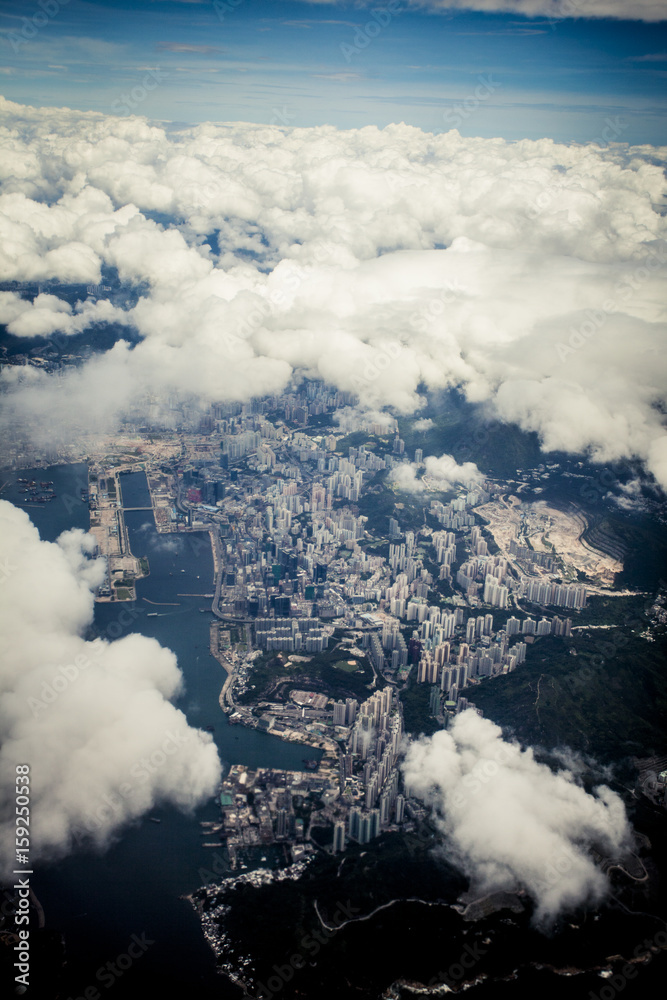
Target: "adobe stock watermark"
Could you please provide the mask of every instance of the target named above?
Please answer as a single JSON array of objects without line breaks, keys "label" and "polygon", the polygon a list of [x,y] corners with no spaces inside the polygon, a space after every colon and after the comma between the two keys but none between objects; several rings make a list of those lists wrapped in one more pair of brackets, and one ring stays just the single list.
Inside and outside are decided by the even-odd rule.
[{"label": "adobe stock watermark", "polygon": [[[558,183],[542,190],[529,204],[526,213],[529,220],[534,221],[551,206],[555,205],[558,211],[562,211],[561,195],[581,192],[586,194],[587,190],[578,178],[567,175],[565,179],[559,179]],[[592,140],[592,143],[603,149],[608,147],[614,142],[618,141],[619,136],[629,127],[629,123],[617,116],[613,118],[606,118],[604,127],[598,137]],[[571,215],[571,222],[581,221],[578,215]]]},{"label": "adobe stock watermark", "polygon": [[446,986],[451,990],[456,990],[466,979],[470,978],[471,972],[483,957],[487,954],[488,950],[476,943],[472,945],[466,944],[457,960],[450,965],[445,971],[441,970],[428,981],[428,987]]},{"label": "adobe stock watermark", "polygon": [[[188,546],[192,554],[197,558],[202,551],[211,552],[211,544],[209,531],[197,529],[199,530],[183,534],[178,535],[179,538],[183,537],[187,539]],[[207,535],[206,540],[196,537],[199,535]],[[173,532],[164,534],[173,537]]]},{"label": "adobe stock watermark", "polygon": [[207,887],[219,884],[219,880],[223,877],[228,876],[231,872],[231,868],[229,863],[224,857],[216,851],[211,859],[211,867],[200,867],[197,871],[197,875],[200,882],[200,887]]},{"label": "adobe stock watermark", "polygon": [[428,188],[429,184],[425,177],[416,175],[413,173],[409,174],[401,173],[396,170],[384,170],[382,173],[382,182],[386,184],[392,194],[409,189],[414,190]]},{"label": "adobe stock watermark", "polygon": [[[88,670],[91,666],[99,665],[108,647],[101,636],[88,645],[92,647],[92,655],[82,653],[76,656],[72,662],[58,666],[50,680],[42,681],[38,697],[34,696],[27,697],[27,703],[32,712],[33,717],[37,717],[56,701],[73,684],[77,681],[83,672]],[[120,613],[116,621],[109,623],[104,632],[104,638],[116,639],[120,637],[125,629],[134,623],[144,612],[144,608],[126,607]]]},{"label": "adobe stock watermark", "polygon": [[221,23],[225,21],[226,16],[233,12],[245,2],[245,0],[214,0],[212,7],[213,6],[218,18]]},{"label": "adobe stock watermark", "polygon": [[412,858],[421,851],[431,849],[437,846],[439,842],[438,838],[438,834],[435,827],[426,822],[422,821],[416,829],[410,831],[405,845],[408,855]]},{"label": "adobe stock watermark", "polygon": [[283,108],[272,108],[272,117],[269,123],[272,126],[279,126],[288,127],[297,117],[296,113],[286,106],[281,107]]},{"label": "adobe stock watermark", "polygon": [[600,136],[592,141],[601,148],[606,148],[612,143],[618,141],[619,136],[629,127],[629,123],[618,116],[614,118],[605,118],[605,126]]},{"label": "adobe stock watermark", "polygon": [[463,776],[461,783],[465,788],[467,795],[458,790],[451,799],[451,803],[454,807],[458,808],[466,804],[470,797],[475,795],[487,784],[496,778],[502,767],[521,753],[521,748],[516,744],[505,743],[496,749],[491,757],[480,758],[475,764],[471,771]]},{"label": "adobe stock watermark", "polygon": [[584,321],[577,326],[570,327],[568,342],[558,342],[554,347],[561,363],[581,348],[602,329],[610,317],[619,311],[623,303],[631,300],[651,276],[667,263],[667,254],[652,249],[642,264],[635,268],[632,274],[625,276],[614,289],[612,295],[603,302],[600,308],[586,309]]},{"label": "adobe stock watermark", "polygon": [[451,281],[435,295],[431,297],[420,305],[419,309],[409,317],[409,324],[414,331],[419,333],[428,334],[434,321],[445,315],[447,306],[452,305],[466,292],[465,288],[456,281]]},{"label": "adobe stock watermark", "polygon": [[21,18],[22,28],[17,32],[10,32],[7,37],[15,54],[18,54],[22,46],[36,37],[41,29],[57,16],[61,9],[68,4],[71,0],[37,0],[36,8],[32,14]]},{"label": "adobe stock watermark", "polygon": [[403,353],[404,348],[398,342],[391,342],[376,349],[371,360],[367,362],[361,372],[355,372],[351,381],[358,393],[362,393],[368,389]]},{"label": "adobe stock watermark", "polygon": [[231,356],[242,357],[250,357],[251,348],[246,342],[272,316],[274,308],[289,308],[291,298],[299,289],[305,280],[313,274],[315,265],[329,260],[335,248],[334,244],[327,241],[319,241],[313,245],[314,263],[301,264],[296,261],[285,262],[280,272],[280,285],[270,290],[266,296],[258,299],[235,328],[234,332],[224,331],[222,338]]},{"label": "adobe stock watermark", "polygon": [[378,35],[391,23],[394,18],[404,10],[401,4],[401,0],[392,0],[384,6],[371,9],[372,18],[362,26],[356,27],[351,44],[344,42],[340,44],[340,50],[347,64],[351,64],[352,58],[365,50]]},{"label": "adobe stock watermark", "polygon": [[[122,978],[135,963],[145,954],[149,947],[155,944],[155,940],[149,939],[145,931],[140,934],[133,933],[125,950],[99,967],[95,974],[95,981],[106,989],[110,989],[118,980]],[[77,996],[70,995],[66,1000],[101,1000],[102,994],[96,985],[90,984]]]},{"label": "adobe stock watermark", "polygon": [[571,871],[577,859],[572,851],[564,848],[556,858],[546,863],[537,880],[532,883],[531,888],[534,892],[538,892],[542,893],[547,892],[555,886],[562,878],[566,874]]},{"label": "adobe stock watermark", "polygon": [[266,985],[261,981],[257,983],[258,992],[254,994],[247,992],[255,1000],[272,1000],[294,977],[299,970],[304,968],[322,949],[345,923],[361,912],[348,901],[344,904],[337,902],[331,925],[321,922],[321,928],[303,936],[300,942],[298,950],[283,964],[274,964],[272,968],[272,975],[267,978]]},{"label": "adobe stock watermark", "polygon": [[483,104],[501,87],[501,83],[494,80],[491,75],[478,75],[478,83],[473,92],[466,97],[463,102],[443,112],[443,120],[448,129],[458,129]]},{"label": "adobe stock watermark", "polygon": [[552,30],[555,30],[556,25],[566,19],[586,16],[586,8],[588,0],[555,0],[558,4],[557,10],[552,13],[547,22]]},{"label": "adobe stock watermark", "polygon": [[483,448],[490,442],[490,435],[488,429],[484,426],[479,426],[470,434],[456,442],[451,448],[449,453],[454,457],[459,465],[468,460],[473,460],[473,456],[479,452],[479,449]]},{"label": "adobe stock watermark", "polygon": [[[589,994],[589,1000],[612,1000],[626,988],[627,984],[638,976],[640,968],[631,962],[627,962],[619,972],[613,974],[606,979],[606,983],[596,992],[591,990]],[[646,939],[634,948],[633,957],[637,962],[645,963],[651,960],[657,952],[667,950],[667,932],[659,931],[650,939]]]},{"label": "adobe stock watermark", "polygon": [[131,91],[122,93],[119,98],[113,101],[111,107],[116,114],[132,114],[144,102],[151,92],[155,90],[169,75],[166,71],[162,71],[158,66],[154,69],[150,69],[143,77],[140,84],[133,87]]},{"label": "adobe stock watermark", "polygon": [[8,557],[5,557],[0,564],[0,586],[9,580],[18,567],[12,563]]},{"label": "adobe stock watermark", "polygon": [[146,785],[183,747],[192,745],[194,740],[194,731],[188,730],[186,734],[166,730],[164,739],[158,748],[140,758],[129,768],[128,777],[133,780],[122,782],[117,788],[104,793],[95,808],[87,812],[71,829],[71,836],[78,845],[102,830],[106,830],[113,826],[114,817],[121,819],[127,812],[127,807],[140,787]]},{"label": "adobe stock watermark", "polygon": [[606,496],[618,481],[616,476],[608,469],[603,469],[596,477],[593,482],[587,482],[582,485],[580,491],[581,498],[588,503],[597,503]]},{"label": "adobe stock watermark", "polygon": [[582,184],[578,182],[574,184],[568,180],[567,184],[561,180],[558,184],[543,190],[536,196],[528,206],[525,214],[530,221],[534,221],[552,205],[565,192],[570,192],[577,189],[581,191],[585,190]]}]

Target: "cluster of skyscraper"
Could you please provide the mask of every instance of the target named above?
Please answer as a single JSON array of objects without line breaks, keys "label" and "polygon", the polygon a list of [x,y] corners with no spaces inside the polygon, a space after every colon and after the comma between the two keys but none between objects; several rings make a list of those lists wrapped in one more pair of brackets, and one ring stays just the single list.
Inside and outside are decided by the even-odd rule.
[{"label": "cluster of skyscraper", "polygon": [[[436,632],[430,641],[425,634],[430,622],[425,622],[420,636],[422,649],[417,672],[417,682],[438,685],[443,697],[452,704],[457,702],[458,694],[471,678],[492,676],[511,671],[526,660],[527,646],[523,640],[510,645],[510,639],[519,634],[529,636],[570,636],[572,621],[555,616],[550,620],[544,617],[538,622],[531,618],[520,620],[513,616],[507,619],[504,629],[494,633],[492,614],[469,616],[465,624],[465,642],[462,637],[458,641],[458,650],[454,648],[456,642],[442,641],[442,632]],[[456,614],[448,617],[447,632],[449,637],[454,636],[454,630],[462,621],[462,611],[459,621]],[[455,708],[461,709],[460,702]]]},{"label": "cluster of skyscraper", "polygon": [[384,687],[361,704],[348,741],[347,752],[341,762],[341,791],[352,791],[357,797],[357,803],[349,810],[347,832],[350,838],[364,844],[376,836],[393,821],[400,823],[404,815],[404,797],[399,794],[400,773],[396,766],[402,737],[402,717],[393,687]]},{"label": "cluster of skyscraper", "polygon": [[505,628],[506,632],[510,636],[520,633],[524,635],[542,636],[547,635],[563,636],[568,637],[571,633],[572,622],[571,618],[563,619],[555,616],[550,620],[544,617],[538,622],[529,617],[522,621],[512,615],[507,621]]},{"label": "cluster of skyscraper", "polygon": [[552,572],[554,565],[554,560],[552,556],[547,553],[542,552],[538,552],[512,538],[509,544],[509,553],[517,558],[517,560],[544,568],[548,572]]},{"label": "cluster of skyscraper", "polygon": [[479,487],[471,486],[466,495],[458,497],[445,504],[439,501],[431,501],[430,508],[430,513],[436,517],[443,527],[450,531],[460,531],[475,524],[474,515],[466,511],[466,509],[488,501],[490,495]]},{"label": "cluster of skyscraper", "polygon": [[528,600],[534,603],[548,605],[561,606],[574,609],[580,609],[586,607],[587,599],[585,586],[573,584],[558,584],[547,581],[527,578],[522,581],[520,594]]},{"label": "cluster of skyscraper", "polygon": [[453,644],[447,641],[422,650],[418,668],[417,680],[421,683],[439,684],[449,701],[456,701],[458,693],[470,678],[488,676],[514,670],[518,664],[524,662],[526,654],[526,643],[518,642],[510,647],[507,632],[499,632],[492,643],[492,615],[468,619],[466,626],[466,641],[459,641],[457,652],[453,648]]},{"label": "cluster of skyscraper", "polygon": [[316,619],[310,618],[297,619],[293,618],[278,618],[258,618],[255,623],[255,644],[260,648],[270,651],[275,651],[319,653],[327,649],[329,636]]},{"label": "cluster of skyscraper", "polygon": [[469,598],[476,598],[483,585],[483,602],[502,609],[508,606],[509,587],[506,582],[509,567],[506,559],[501,556],[492,556],[488,554],[488,546],[477,525],[471,528],[470,542],[471,556],[458,570],[456,578],[457,584]]}]

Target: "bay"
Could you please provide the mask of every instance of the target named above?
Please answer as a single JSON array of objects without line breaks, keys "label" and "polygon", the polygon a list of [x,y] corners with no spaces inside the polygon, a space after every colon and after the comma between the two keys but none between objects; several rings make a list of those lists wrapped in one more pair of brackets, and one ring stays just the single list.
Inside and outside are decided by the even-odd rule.
[{"label": "bay", "polygon": [[[144,996],[164,986],[185,996],[230,998],[240,993],[215,974],[214,962],[193,909],[182,896],[226,873],[225,849],[203,848],[201,821],[220,819],[217,804],[213,799],[188,816],[167,805],[120,831],[104,853],[83,845],[60,862],[41,865],[31,882],[46,914],[47,927],[65,933],[67,961],[64,978],[52,995],[75,998],[114,987],[122,997]],[[112,640],[133,631],[153,638],[176,653],[185,688],[175,703],[193,728],[211,727],[224,771],[233,763],[299,770],[304,769],[304,757],[321,757],[321,752],[284,742],[268,734],[229,724],[217,701],[226,673],[209,652],[210,597],[182,595],[205,595],[213,592],[213,560],[208,533],[158,534],[151,511],[133,510],[125,514],[132,552],[149,559],[150,575],[137,583],[137,602],[97,603],[91,633]],[[24,506],[45,541],[54,541],[64,529],[88,527],[88,509],[79,496],[87,481],[85,463],[5,474],[3,497],[17,503],[25,498],[17,477],[53,482],[57,498],[49,503]],[[144,473],[131,473],[120,478],[124,504],[131,508],[150,504]],[[139,955],[123,970],[130,953]]]}]

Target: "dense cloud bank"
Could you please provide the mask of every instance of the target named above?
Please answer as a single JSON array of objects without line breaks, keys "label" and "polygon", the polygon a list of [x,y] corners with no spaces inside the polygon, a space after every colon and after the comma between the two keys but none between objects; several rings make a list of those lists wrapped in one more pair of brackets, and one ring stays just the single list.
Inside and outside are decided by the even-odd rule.
[{"label": "dense cloud bank", "polygon": [[[0,871],[13,869],[15,839],[14,791],[17,765],[30,765],[30,858],[59,857],[86,840],[103,846],[115,831],[157,805],[169,802],[187,810],[214,793],[221,772],[217,751],[209,734],[190,728],[183,713],[169,702],[181,688],[182,678],[173,653],[153,640],[134,633],[116,641],[86,641],[81,637],[93,619],[93,589],[105,576],[104,561],[93,556],[93,537],[76,528],[61,535],[57,543],[44,542],[25,512],[0,500],[0,664],[0,800]],[[121,609],[118,621],[126,623]]]},{"label": "dense cloud bank", "polygon": [[451,728],[409,744],[404,764],[404,778],[412,793],[432,807],[435,821],[443,836],[443,849],[470,877],[473,889],[480,894],[501,889],[525,888],[536,904],[536,921],[547,924],[559,915],[587,903],[598,903],[608,893],[608,881],[592,861],[587,848],[593,847],[616,858],[628,847],[631,835],[622,799],[606,786],[600,786],[590,795],[578,784],[575,772],[565,767],[556,773],[534,759],[533,751],[503,740],[500,728],[469,709],[458,716]]},{"label": "dense cloud bank", "polygon": [[124,342],[61,379],[28,369],[4,370],[6,423],[27,423],[38,440],[60,440],[79,427],[107,429],[132,402],[180,391],[208,400],[239,399],[282,390],[294,375],[316,376],[358,394],[367,408],[419,416],[424,391],[455,387],[502,419],[538,433],[545,448],[590,454],[601,462],[635,455],[667,486],[667,438],[663,425],[667,362],[662,346],[665,330],[666,220],[659,210],[665,194],[664,149],[626,147],[607,141],[616,131],[601,120],[600,135],[588,145],[464,138],[454,131],[437,136],[403,124],[341,131],[328,126],[298,129],[239,124],[166,129],[134,117],[118,118],[61,109],[30,109],[3,101],[0,140],[0,266],[3,276],[19,280],[99,283],[104,268],[112,268],[140,294],[132,307],[92,296],[75,306],[58,300],[51,286],[31,304],[14,291],[0,295],[0,318],[18,338],[56,331],[65,336],[111,322],[137,329],[141,340],[132,348]]}]

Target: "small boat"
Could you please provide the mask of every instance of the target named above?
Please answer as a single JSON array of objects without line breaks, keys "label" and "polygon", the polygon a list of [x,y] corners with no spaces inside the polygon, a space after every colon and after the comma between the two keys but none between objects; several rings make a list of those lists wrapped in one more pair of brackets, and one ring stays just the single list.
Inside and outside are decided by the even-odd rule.
[{"label": "small boat", "polygon": [[161,819],[154,817],[150,816],[152,817],[149,817],[150,821],[151,821],[158,824],[161,823]]},{"label": "small boat", "polygon": [[149,612],[147,615],[147,617],[151,617],[158,616],[158,613],[154,612]]}]

